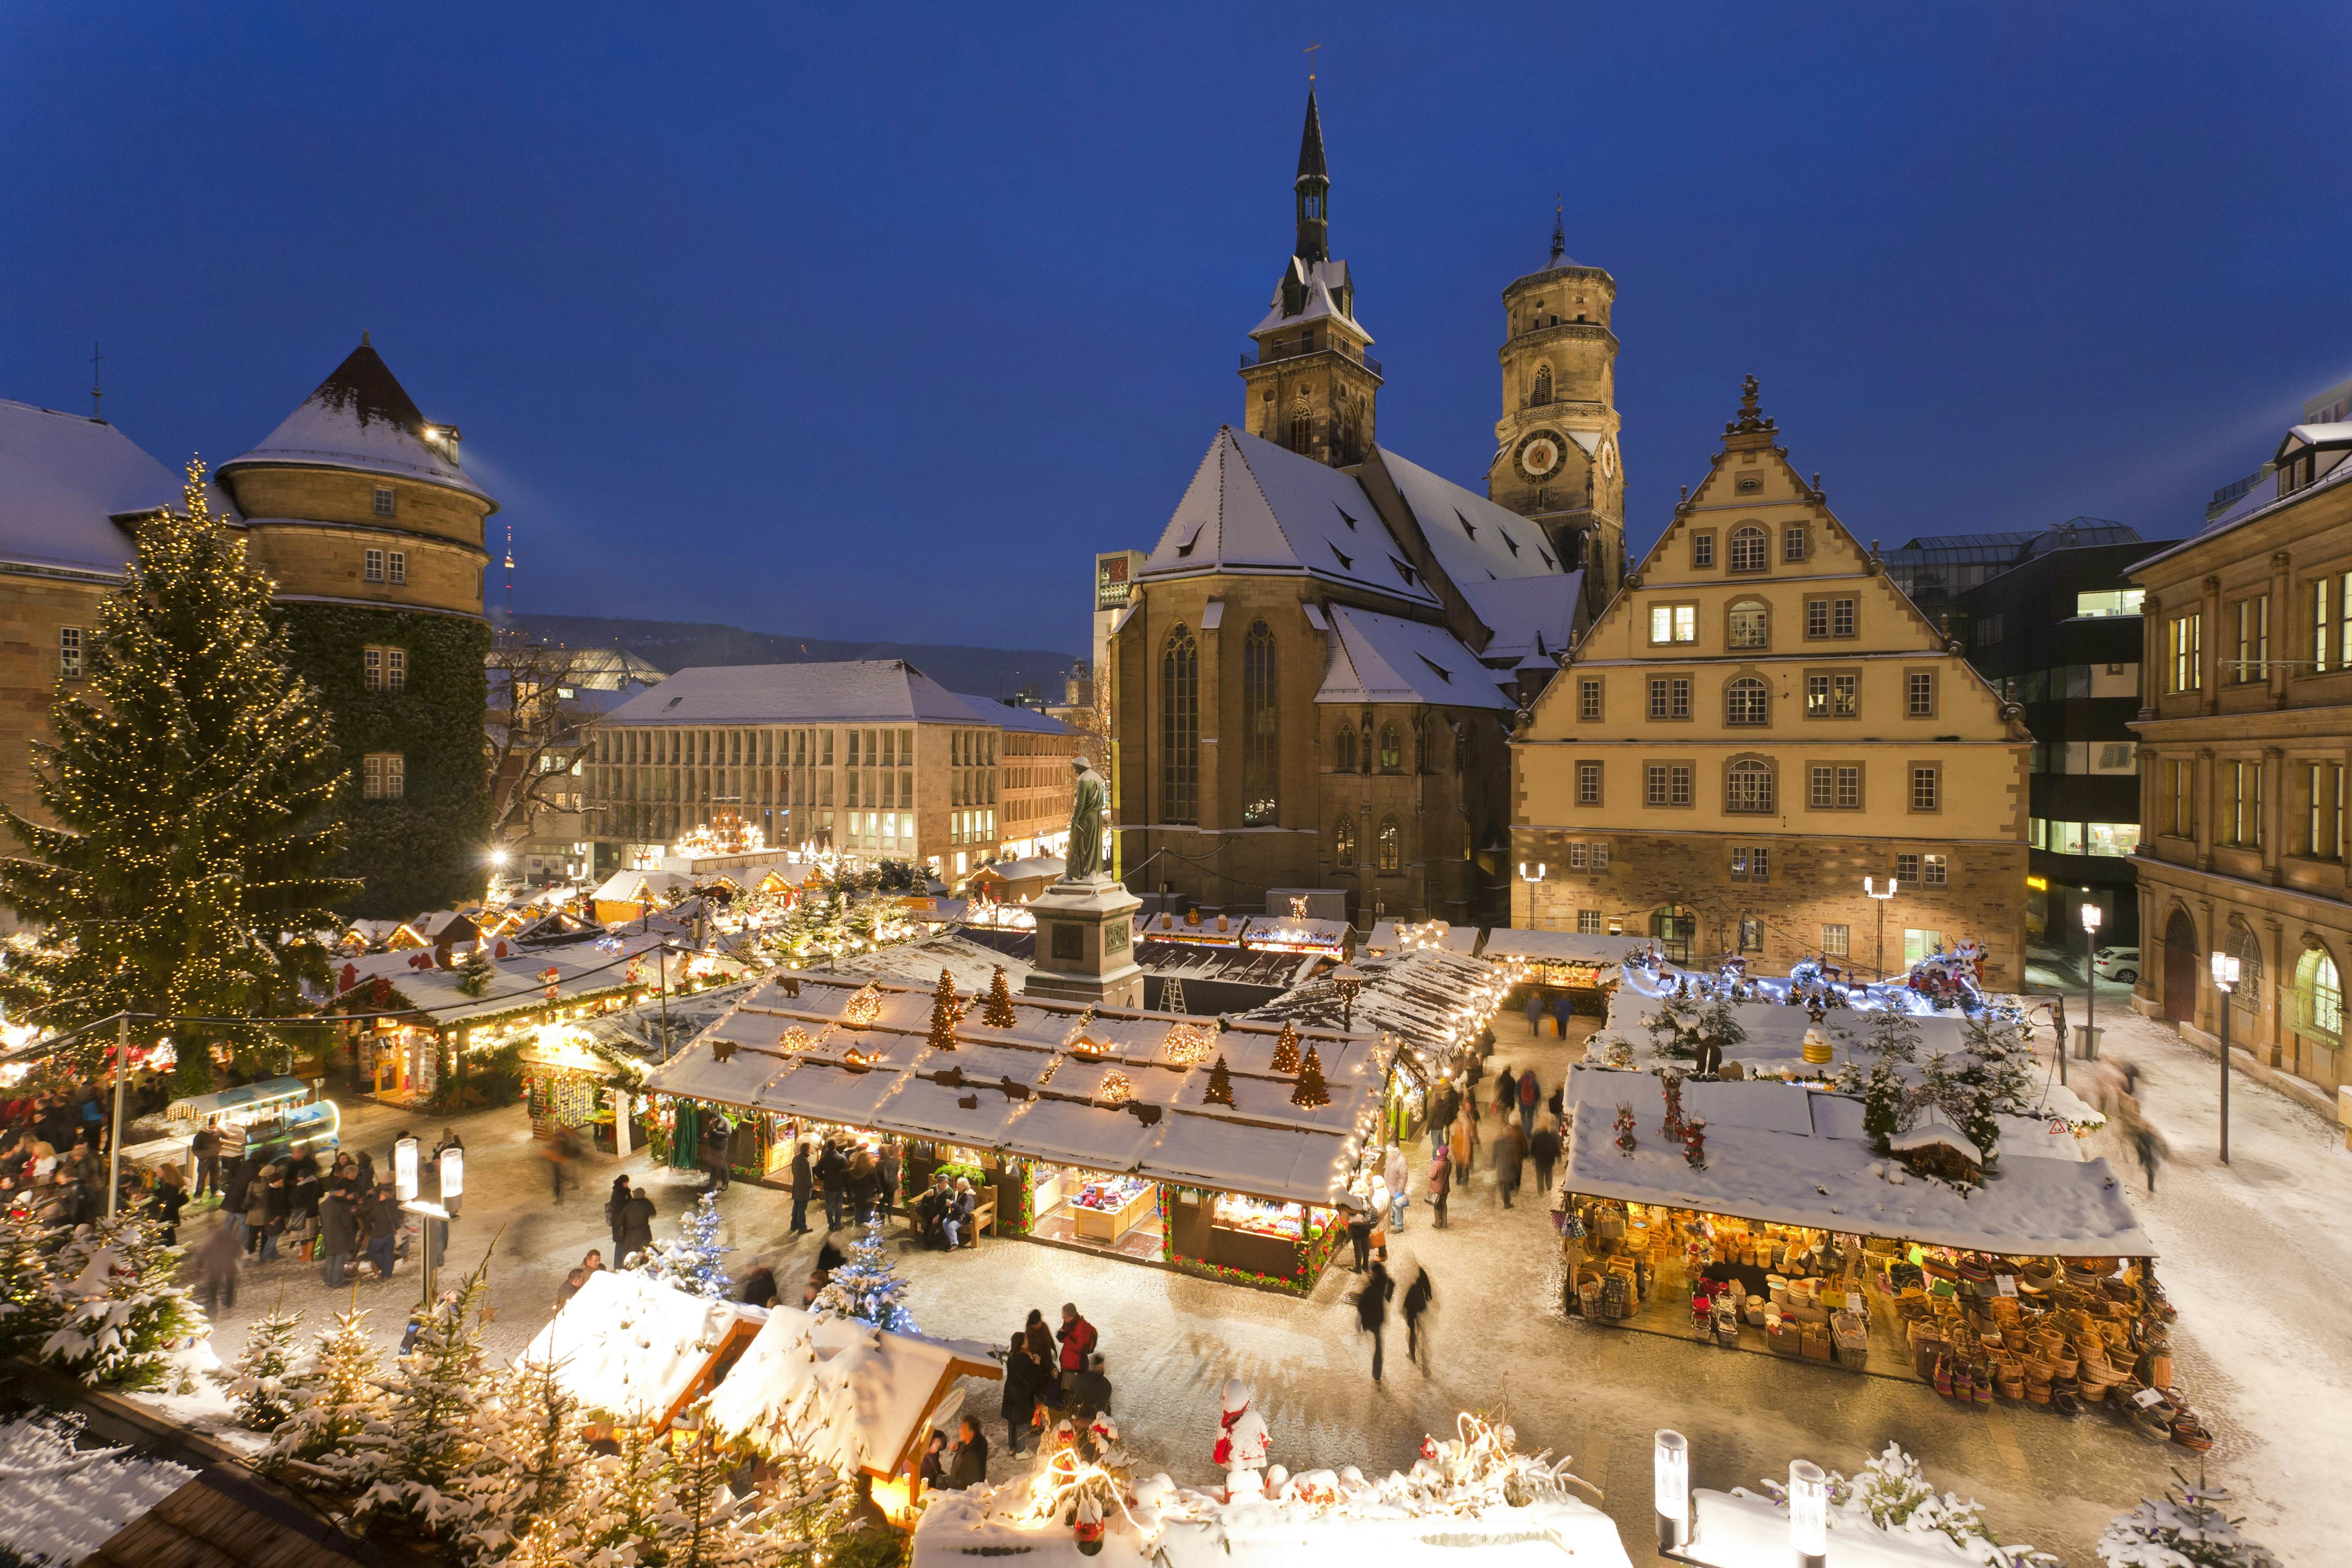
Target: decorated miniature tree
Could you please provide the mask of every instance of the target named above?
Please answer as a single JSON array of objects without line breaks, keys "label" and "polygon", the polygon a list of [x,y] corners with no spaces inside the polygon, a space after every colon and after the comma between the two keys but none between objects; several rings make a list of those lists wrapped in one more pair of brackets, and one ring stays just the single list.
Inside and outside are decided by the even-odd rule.
[{"label": "decorated miniature tree", "polygon": [[395,1363],[387,1404],[364,1434],[363,1445],[374,1450],[373,1477],[354,1505],[354,1517],[363,1524],[380,1521],[406,1526],[422,1535],[463,1535],[481,1512],[480,1487],[486,1471],[505,1465],[508,1457],[492,1452],[485,1440],[490,1429],[486,1394],[489,1382],[478,1314],[487,1291],[488,1259],[425,1312],[411,1350]]},{"label": "decorated miniature tree", "polygon": [[846,1260],[836,1268],[813,1304],[815,1312],[859,1321],[887,1331],[909,1334],[919,1332],[915,1321],[901,1303],[907,1282],[898,1275],[884,1237],[879,1216],[868,1220],[860,1237],[851,1246]]},{"label": "decorated miniature tree", "polygon": [[1290,1099],[1293,1105],[1307,1109],[1317,1108],[1329,1104],[1329,1096],[1316,1047],[1310,1043],[1299,1066],[1297,1080]]},{"label": "decorated miniature tree", "polygon": [[479,997],[487,994],[497,973],[486,950],[486,944],[478,942],[458,967],[458,989],[467,996]]},{"label": "decorated miniature tree", "polygon": [[223,1382],[242,1426],[256,1431],[274,1431],[290,1418],[302,1396],[294,1371],[295,1342],[301,1314],[285,1310],[282,1294],[277,1305],[250,1326],[243,1351],[223,1374],[215,1374]]},{"label": "decorated miniature tree", "polygon": [[2101,1560],[2107,1568],[2282,1568],[2281,1560],[2267,1549],[2244,1538],[2220,1507],[2229,1494],[2221,1488],[2190,1483],[2174,1472],[2180,1484],[2160,1499],[2145,1499],[2132,1512],[2114,1518],[2097,1545]]},{"label": "decorated miniature tree", "polygon": [[1623,1156],[1631,1159],[1637,1146],[1634,1112],[1631,1103],[1620,1103],[1614,1124],[1617,1135],[1615,1140]]},{"label": "decorated miniature tree", "polygon": [[1698,1072],[1705,1077],[1713,1077],[1722,1067],[1726,1053],[1743,1043],[1748,1037],[1729,1001],[1718,996],[1699,1015],[1695,1027]]},{"label": "decorated miniature tree", "polygon": [[1003,968],[1000,965],[994,968],[985,1004],[983,1021],[992,1027],[1013,1028],[1016,1021],[1012,997]]},{"label": "decorated miniature tree", "polygon": [[660,1480],[667,1499],[653,1557],[671,1568],[769,1568],[774,1562],[768,1535],[774,1520],[757,1490],[737,1495],[729,1487],[729,1479],[740,1467],[745,1455],[712,1430],[700,1403],[679,1417]]},{"label": "decorated miniature tree", "polygon": [[722,1223],[714,1193],[705,1192],[682,1219],[677,1238],[656,1240],[634,1266],[656,1279],[712,1300],[727,1300],[734,1283],[719,1260],[732,1249],[719,1238]]},{"label": "decorated miniature tree", "polygon": [[1690,1168],[1696,1171],[1704,1171],[1706,1167],[1705,1146],[1705,1119],[1696,1118],[1683,1121],[1679,1135],[1684,1147],[1686,1161]]},{"label": "decorated miniature tree", "polygon": [[1203,1103],[1221,1105],[1230,1108],[1234,1105],[1232,1079],[1225,1058],[1221,1052],[1213,1064],[1203,1093]]},{"label": "decorated miniature tree", "polygon": [[1285,1074],[1296,1073],[1300,1068],[1299,1035],[1294,1022],[1285,1021],[1273,1054],[1272,1066],[1274,1071]]},{"label": "decorated miniature tree", "polygon": [[962,1005],[958,997],[950,972],[943,967],[935,991],[930,1018],[928,1043],[934,1049],[951,1051],[956,1048],[954,1031],[962,1011]]},{"label": "decorated miniature tree", "polygon": [[1864,1129],[1880,1152],[1885,1152],[1894,1135],[1902,1130],[1910,1101],[1910,1088],[1903,1068],[1916,1060],[1920,1040],[1917,1029],[1907,1014],[1893,1006],[1873,1013],[1865,1038],[1874,1058],[1867,1073],[1850,1059],[1838,1083],[1843,1092],[1859,1095],[1864,1105]]},{"label": "decorated miniature tree", "polygon": [[41,1359],[68,1369],[89,1385],[110,1388],[152,1388],[171,1385],[185,1373],[174,1373],[171,1354],[184,1342],[205,1337],[210,1331],[203,1313],[174,1277],[181,1249],[164,1246],[153,1223],[142,1215],[124,1215],[79,1229],[51,1259],[49,1295],[59,1320],[41,1347]]},{"label": "decorated miniature tree", "polygon": [[276,1430],[260,1460],[262,1468],[299,1484],[333,1483],[357,1487],[373,1476],[374,1451],[359,1444],[384,1409],[385,1395],[378,1385],[383,1359],[365,1326],[368,1312],[356,1306],[356,1289],[352,1310],[335,1313],[335,1327],[317,1335],[318,1349],[312,1367],[295,1381],[295,1409]]}]

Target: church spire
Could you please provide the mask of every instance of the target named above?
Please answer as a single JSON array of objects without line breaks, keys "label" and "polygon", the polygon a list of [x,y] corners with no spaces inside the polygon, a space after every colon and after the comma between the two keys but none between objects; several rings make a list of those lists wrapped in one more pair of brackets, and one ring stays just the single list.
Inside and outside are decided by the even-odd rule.
[{"label": "church spire", "polygon": [[1564,200],[1561,195],[1556,193],[1556,206],[1555,226],[1550,237],[1549,261],[1549,266],[1556,268],[1560,266],[1565,255],[1564,226]]},{"label": "church spire", "polygon": [[1328,227],[1328,195],[1329,182],[1315,89],[1310,87],[1295,186],[1297,237],[1295,253],[1298,259],[1311,264],[1329,259]]}]

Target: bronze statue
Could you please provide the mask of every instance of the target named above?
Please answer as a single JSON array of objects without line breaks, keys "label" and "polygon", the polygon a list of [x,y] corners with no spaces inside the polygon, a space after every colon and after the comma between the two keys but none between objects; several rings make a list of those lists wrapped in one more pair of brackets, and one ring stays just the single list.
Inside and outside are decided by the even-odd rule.
[{"label": "bronze statue", "polygon": [[1072,760],[1076,777],[1066,860],[1065,880],[1087,880],[1108,877],[1110,826],[1106,782],[1092,767],[1089,760],[1082,756]]}]

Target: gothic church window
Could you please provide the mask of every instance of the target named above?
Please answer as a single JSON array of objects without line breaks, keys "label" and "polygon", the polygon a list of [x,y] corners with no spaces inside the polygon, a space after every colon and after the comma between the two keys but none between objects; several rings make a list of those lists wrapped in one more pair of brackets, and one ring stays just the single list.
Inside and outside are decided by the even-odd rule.
[{"label": "gothic church window", "polygon": [[1379,760],[1380,772],[1392,773],[1402,771],[1402,748],[1401,733],[1395,723],[1383,724],[1381,732]]},{"label": "gothic church window", "polygon": [[1197,821],[1199,773],[1199,666],[1197,644],[1189,630],[1180,623],[1171,629],[1164,647],[1161,672],[1162,771],[1162,821],[1190,825]]},{"label": "gothic church window", "polygon": [[1401,827],[1397,818],[1392,816],[1382,817],[1377,832],[1377,870],[1384,875],[1401,872]]},{"label": "gothic church window", "polygon": [[1276,821],[1278,775],[1276,638],[1263,620],[1253,623],[1244,642],[1243,680],[1243,826],[1267,826]]},{"label": "gothic church window", "polygon": [[1354,773],[1357,767],[1356,729],[1352,721],[1343,721],[1336,731],[1334,750],[1334,763],[1336,771],[1343,773]]},{"label": "gothic church window", "polygon": [[1530,404],[1538,406],[1550,405],[1553,397],[1553,385],[1551,371],[1549,365],[1538,366],[1536,373]]},{"label": "gothic church window", "polygon": [[1300,454],[1307,454],[1311,442],[1311,410],[1307,397],[1302,394],[1294,403],[1291,416],[1288,445],[1290,449]]},{"label": "gothic church window", "polygon": [[1335,866],[1351,868],[1356,863],[1356,828],[1351,817],[1342,816],[1335,826],[1333,837],[1333,856]]}]

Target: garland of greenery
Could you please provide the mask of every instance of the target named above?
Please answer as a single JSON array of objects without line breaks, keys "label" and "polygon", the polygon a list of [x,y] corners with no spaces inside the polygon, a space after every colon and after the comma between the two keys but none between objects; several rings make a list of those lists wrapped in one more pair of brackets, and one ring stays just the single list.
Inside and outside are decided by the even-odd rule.
[{"label": "garland of greenery", "polygon": [[[366,918],[402,918],[479,899],[485,889],[491,807],[482,732],[488,704],[486,661],[492,639],[487,624],[459,616],[343,605],[283,605],[275,607],[289,631],[289,663],[321,690],[347,773],[335,805],[347,827],[347,846],[337,870],[365,880],[345,912]],[[362,757],[375,752],[398,752],[404,756],[404,798],[397,801],[362,799]],[[407,652],[407,683],[402,691],[371,691],[364,685],[363,653],[368,646],[399,647]]]}]

